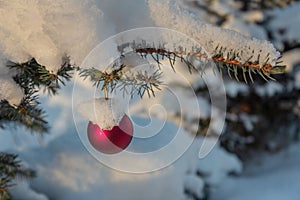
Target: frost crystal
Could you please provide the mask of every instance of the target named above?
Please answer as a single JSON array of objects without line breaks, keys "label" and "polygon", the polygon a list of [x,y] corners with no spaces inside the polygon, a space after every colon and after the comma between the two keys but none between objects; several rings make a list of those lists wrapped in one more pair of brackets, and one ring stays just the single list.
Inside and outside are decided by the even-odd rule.
[{"label": "frost crystal", "polygon": [[107,100],[104,98],[99,98],[87,101],[86,101],[79,104],[77,109],[80,114],[84,117],[88,119],[95,124],[96,124],[104,130],[110,130],[115,126],[117,126],[125,114],[124,107],[117,99],[113,98],[111,98]]},{"label": "frost crystal", "polygon": [[270,42],[253,38],[247,37],[237,32],[217,27],[215,27],[197,19],[193,14],[181,8],[179,4],[174,0],[168,0],[164,1],[156,0],[148,0],[150,11],[150,15],[157,25],[173,29],[186,34],[197,41],[201,46],[205,50],[212,55],[219,54],[216,51],[217,47],[222,47],[222,53],[225,59],[230,59],[233,54],[235,54],[235,59],[242,63],[249,62],[258,62],[262,66],[265,64],[275,65],[276,61],[280,56],[280,54]]}]

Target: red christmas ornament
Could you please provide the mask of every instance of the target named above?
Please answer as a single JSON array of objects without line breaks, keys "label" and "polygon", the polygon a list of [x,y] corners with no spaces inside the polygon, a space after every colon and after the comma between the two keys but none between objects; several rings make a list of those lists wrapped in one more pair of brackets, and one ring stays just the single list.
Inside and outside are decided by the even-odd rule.
[{"label": "red christmas ornament", "polygon": [[103,153],[108,154],[113,154],[118,153],[124,150],[130,143],[132,139],[133,135],[133,126],[131,121],[129,117],[125,114],[120,122],[118,126],[114,126],[111,130],[103,130],[96,124],[94,124],[90,121],[88,125],[87,132],[88,138],[91,145],[97,150]]}]

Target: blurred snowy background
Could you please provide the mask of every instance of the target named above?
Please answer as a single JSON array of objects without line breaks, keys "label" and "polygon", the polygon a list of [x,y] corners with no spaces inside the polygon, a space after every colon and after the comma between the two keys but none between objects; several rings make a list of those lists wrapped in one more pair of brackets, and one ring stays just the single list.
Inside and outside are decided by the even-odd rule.
[{"label": "blurred snowy background", "polygon": [[[284,62],[287,66],[287,73],[276,77],[278,81],[265,82],[257,77],[254,84],[247,84],[224,77],[227,99],[227,107],[226,126],[220,138],[211,136],[207,142],[217,143],[213,150],[203,159],[198,158],[199,149],[209,124],[210,100],[205,83],[197,79],[190,79],[196,92],[201,111],[201,119],[195,119],[192,106],[187,102],[183,110],[184,128],[179,130],[191,136],[198,134],[190,148],[173,164],[157,172],[142,174],[130,174],[117,171],[105,166],[92,157],[80,141],[73,122],[72,103],[73,82],[69,83],[59,91],[59,95],[51,97],[43,96],[42,103],[48,114],[47,118],[52,127],[50,133],[42,139],[21,128],[8,130],[0,130],[0,151],[16,152],[23,161],[37,172],[38,176],[31,180],[18,180],[18,185],[10,190],[17,200],[63,200],[86,199],[92,200],[105,199],[115,200],[122,199],[128,200],[141,199],[189,199],[232,200],[250,199],[273,200],[282,199],[297,200],[300,195],[300,161],[299,157],[300,113],[300,3],[296,1],[265,0],[173,0],[162,3],[166,5],[176,3],[202,20],[212,24],[237,31],[247,35],[271,41],[282,53]],[[94,46],[110,36],[129,29],[156,25],[160,15],[153,6],[159,0],[94,0],[65,0],[54,2],[50,0],[40,1],[28,0],[26,1],[0,1],[0,21],[1,27],[0,36],[2,44],[0,58],[25,60],[30,56],[38,55],[37,60],[56,69],[59,58],[66,52],[71,55],[72,62],[79,63]],[[135,124],[149,124],[147,112],[150,106],[156,103],[167,106],[168,121],[163,128],[161,136],[145,144],[141,148],[151,148],[169,139],[170,135],[177,131],[178,113],[176,106],[171,106],[166,93],[163,93],[154,100],[146,98],[131,105],[131,116]],[[186,86],[184,82],[170,80],[169,85],[174,90],[184,91]],[[146,163],[125,157],[123,161],[142,168]],[[150,115],[159,121],[161,111],[153,109]],[[8,73],[1,69],[1,79]],[[151,134],[152,128],[147,128],[145,134]],[[194,130],[195,125],[199,120],[199,130]],[[167,77],[172,71],[164,70]],[[182,99],[187,94],[182,91]]]}]

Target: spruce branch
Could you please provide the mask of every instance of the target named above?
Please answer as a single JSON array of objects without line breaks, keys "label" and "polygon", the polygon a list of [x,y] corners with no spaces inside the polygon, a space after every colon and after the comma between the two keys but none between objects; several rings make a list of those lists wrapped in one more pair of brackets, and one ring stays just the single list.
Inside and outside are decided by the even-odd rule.
[{"label": "spruce branch", "polygon": [[117,64],[121,62],[114,62],[112,67],[105,71],[101,71],[95,68],[85,69],[80,69],[80,76],[84,78],[84,79],[89,78],[93,83],[95,87],[101,88],[101,90],[110,89],[110,92],[113,92],[117,87],[122,89],[123,93],[126,94],[133,95],[137,91],[139,96],[142,97],[146,92],[150,98],[151,95],[155,96],[154,92],[154,88],[159,90],[159,86],[163,83],[159,80],[162,74],[157,70],[151,73],[147,71],[143,71],[131,72],[127,65],[121,64]]},{"label": "spruce branch", "polygon": [[[239,55],[237,52],[231,51],[225,55],[223,54],[224,47],[217,46],[210,59],[206,53],[201,53],[201,48],[200,50],[186,51],[171,51],[159,48],[138,48],[134,50],[142,56],[140,57],[146,58],[148,54],[154,57],[159,58],[159,56],[164,59],[164,57],[168,58],[171,66],[174,70],[175,61],[179,60],[187,65],[189,72],[193,71],[190,69],[200,69],[189,61],[195,59],[199,60],[204,59],[208,62],[213,61],[218,70],[222,73],[223,68],[226,68],[230,78],[232,77],[231,73],[233,73],[237,81],[238,79],[238,73],[242,72],[245,83],[248,83],[247,75],[253,84],[254,81],[252,75],[253,74],[257,74],[267,81],[270,80],[276,80],[270,75],[284,73],[286,65],[280,65],[281,61],[277,61],[275,66],[268,63],[269,57],[265,57],[265,62],[262,66],[257,62],[253,62],[249,61],[253,56],[250,55],[248,61],[243,63],[238,60]],[[157,63],[160,63],[158,58],[156,59]],[[259,57],[256,59],[259,60]]]},{"label": "spruce branch", "polygon": [[60,83],[64,85],[66,81],[70,80],[71,74],[75,68],[70,64],[68,57],[63,58],[63,63],[60,69],[55,73],[48,71],[45,66],[40,65],[34,58],[30,59],[28,62],[20,63],[8,62],[7,66],[11,69],[16,69],[17,74],[14,78],[17,83],[23,88],[25,89],[25,94],[27,88],[35,87],[39,88],[43,87],[45,92],[46,89],[49,94],[56,94],[58,89],[60,89]]},{"label": "spruce branch", "polygon": [[150,73],[147,71],[138,71],[136,74],[132,73],[126,74],[120,79],[121,85],[120,83],[120,87],[126,94],[130,94],[131,96],[137,91],[138,95],[142,98],[146,92],[149,98],[152,96],[155,97],[155,89],[160,91],[160,85],[164,84],[160,81],[162,74],[163,73],[158,70],[153,71],[155,72]]},{"label": "spruce branch", "polygon": [[[275,74],[281,74],[285,72],[286,66],[281,64],[282,62],[279,57],[274,66],[269,63],[270,59],[269,53],[264,59],[264,63],[260,65],[259,60],[261,59],[260,54],[261,50],[252,50],[252,55],[248,55],[248,60],[244,62],[239,61],[240,56],[245,56],[243,51],[239,52],[235,50],[224,47],[219,44],[209,55],[205,52],[199,47],[194,47],[189,51],[180,47],[172,51],[167,49],[162,46],[164,45],[159,45],[156,47],[143,41],[138,45],[134,40],[130,45],[133,51],[141,55],[142,58],[146,58],[149,54],[160,66],[160,59],[168,58],[170,64],[174,71],[174,66],[175,62],[179,60],[181,62],[186,64],[190,73],[194,70],[204,70],[207,62],[214,62],[216,67],[221,72],[222,68],[226,68],[229,76],[231,78],[231,73],[234,73],[234,77],[238,80],[239,68],[243,74],[244,80],[247,84],[248,82],[246,76],[248,75],[251,82],[255,82],[254,81],[251,74],[257,74],[267,81],[270,80],[276,80],[270,75]],[[205,67],[199,66],[195,66],[192,61],[197,60]],[[255,51],[259,52],[257,58],[253,58]],[[249,45],[248,50],[252,49]],[[254,59],[256,61],[250,61]]]},{"label": "spruce branch", "polygon": [[[259,53],[255,54],[255,50],[253,50],[251,55],[248,55],[248,60],[241,62],[240,56],[245,57],[243,51],[237,52],[234,50],[228,50],[220,45],[217,46],[209,55],[199,47],[193,47],[190,51],[180,46],[171,50],[165,48],[164,45],[158,45],[156,48],[154,44],[149,44],[144,40],[138,44],[136,41],[119,45],[118,48],[120,55],[118,59],[111,64],[105,71],[101,71],[93,67],[89,69],[80,69],[80,76],[85,79],[90,78],[94,85],[102,90],[110,89],[112,93],[117,87],[122,89],[124,93],[132,95],[137,92],[140,97],[143,97],[146,92],[149,96],[155,96],[155,89],[160,89],[160,85],[164,84],[160,79],[162,75],[161,68],[162,60],[167,59],[169,64],[175,73],[176,72],[175,65],[178,61],[185,64],[189,72],[199,71],[203,74],[207,66],[212,66],[214,70],[218,70],[221,76],[226,72],[230,78],[234,78],[239,81],[241,76],[245,83],[251,81],[253,84],[254,80],[253,74],[261,77],[266,81],[271,80],[275,80],[272,75],[284,73],[285,65],[282,65],[279,59],[272,66],[270,63],[270,57],[269,53],[264,59],[264,63],[260,63],[261,58]],[[152,59],[157,65],[151,64],[152,72],[145,70],[136,71],[133,69],[137,66],[127,66],[122,63],[122,59],[126,59],[126,56],[132,54],[125,53],[124,49],[129,48],[133,49],[131,53],[135,53],[148,62]],[[252,55],[257,55],[257,59]],[[260,52],[263,50],[257,50],[256,51]]]},{"label": "spruce branch", "polygon": [[[6,65],[11,69],[15,69],[17,73],[13,78],[18,85],[23,89],[24,95],[19,105],[12,106],[6,99],[0,100],[0,128],[7,128],[6,125],[13,125],[15,126],[22,125],[31,131],[41,135],[49,131],[49,127],[48,123],[45,119],[45,111],[39,107],[40,104],[39,99],[38,90],[44,87],[44,91],[47,90],[49,94],[57,94],[57,90],[60,88],[60,84],[64,85],[65,81],[69,81],[72,77],[71,73],[75,68],[71,66],[68,58],[67,57],[63,59],[63,63],[60,69],[55,73],[49,72],[45,66],[38,64],[34,58],[24,63],[16,63],[10,62]],[[15,183],[13,183],[14,179],[19,177],[24,178],[29,178],[35,176],[34,171],[24,168],[21,164],[16,155],[0,153],[0,200],[10,200],[11,197],[7,190],[11,187],[13,187]]]},{"label": "spruce branch", "polygon": [[99,87],[101,84],[101,89],[104,90],[104,88],[110,88],[112,92],[116,87],[118,82],[121,78],[122,74],[122,71],[124,68],[126,66],[121,64],[119,67],[115,62],[113,65],[113,66],[106,71],[103,71],[103,72],[99,70],[94,68],[88,69],[82,69],[80,72],[80,76],[84,78],[85,79],[89,77],[90,77],[90,80],[94,82],[94,86]]},{"label": "spruce branch", "polygon": [[32,178],[36,176],[35,172],[32,170],[26,168],[22,165],[20,160],[17,157],[17,155],[0,152],[0,199],[3,200],[9,200],[12,198],[11,197],[7,190],[10,188],[15,186],[14,179],[17,178]]},{"label": "spruce branch", "polygon": [[33,58],[26,62],[20,63],[8,62],[7,65],[10,69],[14,69],[17,73],[13,78],[18,85],[22,88],[24,92],[24,96],[20,104],[16,106],[10,105],[8,101],[4,100],[0,101],[0,128],[6,128],[5,124],[12,124],[9,122],[15,122],[14,125],[23,125],[30,130],[41,134],[49,131],[49,127],[47,122],[45,119],[45,111],[38,107],[40,106],[38,91],[42,88],[46,91],[51,95],[55,95],[60,87],[60,84],[65,85],[65,81],[69,81],[72,77],[72,72],[76,69],[70,63],[69,57],[63,57],[61,68],[55,73],[51,72],[45,68],[47,67],[41,65]]},{"label": "spruce branch", "polygon": [[45,111],[39,108],[39,101],[37,100],[38,96],[36,95],[36,91],[33,91],[32,94],[29,94],[23,98],[20,104],[16,107],[10,105],[7,100],[2,100],[0,103],[0,128],[6,128],[6,125],[12,123],[13,121],[14,125],[23,125],[30,130],[37,133],[41,134],[47,132],[48,132],[49,128],[48,123],[45,119]]}]

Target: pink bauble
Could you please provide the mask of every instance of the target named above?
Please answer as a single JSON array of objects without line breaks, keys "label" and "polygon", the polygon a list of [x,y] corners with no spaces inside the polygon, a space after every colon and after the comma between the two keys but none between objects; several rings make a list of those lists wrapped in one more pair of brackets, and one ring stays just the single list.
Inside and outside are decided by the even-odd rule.
[{"label": "pink bauble", "polygon": [[88,125],[87,132],[88,138],[90,143],[94,148],[100,152],[107,154],[113,154],[118,153],[124,150],[130,143],[132,139],[133,135],[133,126],[131,121],[129,117],[125,114],[118,126],[114,126],[111,130],[103,130],[96,124],[94,124],[90,121]]}]

